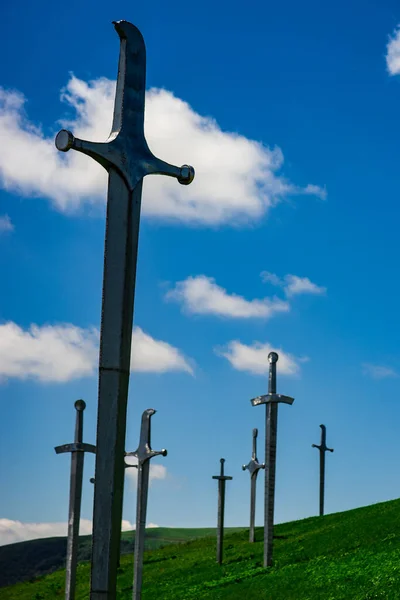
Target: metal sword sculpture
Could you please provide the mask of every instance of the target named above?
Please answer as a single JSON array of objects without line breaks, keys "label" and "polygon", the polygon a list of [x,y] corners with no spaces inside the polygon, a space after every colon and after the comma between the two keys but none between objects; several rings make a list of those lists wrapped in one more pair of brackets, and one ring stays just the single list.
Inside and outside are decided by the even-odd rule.
[{"label": "metal sword sculpture", "polygon": [[326,444],[326,429],[325,425],[321,424],[320,426],[321,430],[321,441],[320,445],[312,444],[312,447],[319,449],[320,455],[320,483],[319,506],[319,515],[322,516],[324,515],[324,506],[325,484],[325,451],[333,452],[334,450],[327,447]]},{"label": "metal sword sculpture", "polygon": [[265,464],[259,464],[257,457],[257,442],[258,430],[256,427],[253,431],[253,443],[252,456],[251,460],[247,465],[243,465],[241,469],[250,471],[251,481],[250,513],[250,521],[249,540],[252,544],[255,540],[255,518],[256,496],[256,482],[258,473],[260,469],[265,469]]},{"label": "metal sword sculpture", "polygon": [[155,451],[151,449],[151,417],[156,413],[156,409],[146,409],[142,415],[140,437],[140,441],[137,450],[133,452],[125,453],[125,456],[133,456],[137,458],[138,462],[137,466],[138,472],[136,519],[135,544],[134,551],[134,571],[133,600],[140,600],[141,596],[144,548],[148,492],[149,482],[150,459],[158,455],[167,456],[167,450]]},{"label": "metal sword sculpture", "polygon": [[74,600],[75,596],[76,573],[79,536],[79,528],[81,508],[82,487],[84,460],[84,452],[96,453],[96,448],[94,445],[83,443],[83,412],[87,406],[83,400],[77,400],[74,404],[76,411],[75,439],[73,443],[55,447],[56,454],[71,452],[70,496],[69,507],[68,530],[66,565],[66,577],[65,600]]},{"label": "metal sword sculpture", "polygon": [[225,489],[227,480],[232,480],[233,478],[224,474],[224,467],[225,459],[221,457],[220,462],[220,475],[214,476],[211,478],[218,480],[218,514],[217,537],[217,562],[222,565],[223,553],[223,542],[224,524],[225,502]]},{"label": "metal sword sculpture", "polygon": [[149,149],[144,134],[145,80],[146,68],[145,44],[140,31],[128,21],[117,21],[114,26],[120,38],[120,52],[112,132],[105,143],[84,141],[74,137],[70,131],[62,130],[57,134],[55,142],[57,149],[64,152],[73,149],[89,156],[102,165],[109,173],[105,243],[100,345],[98,412],[93,523],[91,584],[90,600],[116,600],[116,578],[121,532],[127,402],[130,368],[132,327],[140,215],[143,177],[149,174],[161,174],[177,178],[179,183],[189,185],[194,177],[194,169],[189,166],[176,167],[156,158]]},{"label": "metal sword sculpture", "polygon": [[268,356],[269,364],[269,377],[268,394],[252,399],[251,402],[253,406],[266,404],[265,451],[265,487],[264,510],[264,567],[272,566],[273,542],[274,507],[275,493],[276,452],[277,438],[277,429],[278,403],[285,403],[290,405],[294,402],[293,398],[276,393],[276,364],[279,358],[277,352],[270,352]]}]

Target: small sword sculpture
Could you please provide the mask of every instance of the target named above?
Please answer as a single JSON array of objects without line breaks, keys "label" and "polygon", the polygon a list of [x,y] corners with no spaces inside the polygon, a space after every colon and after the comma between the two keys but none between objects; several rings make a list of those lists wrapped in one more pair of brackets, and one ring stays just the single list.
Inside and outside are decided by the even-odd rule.
[{"label": "small sword sculpture", "polygon": [[86,452],[96,453],[96,448],[94,445],[83,443],[83,412],[86,407],[84,400],[77,400],[74,405],[76,410],[75,441],[73,443],[55,447],[56,454],[71,452],[70,492],[67,545],[66,568],[66,577],[65,600],[74,600],[75,596],[76,574],[78,550],[79,538],[79,530],[81,507],[84,454]]},{"label": "small sword sculpture", "polygon": [[325,484],[325,451],[333,452],[334,450],[327,447],[326,444],[326,429],[325,425],[321,424],[320,426],[321,430],[321,441],[320,445],[312,444],[312,447],[319,449],[320,455],[320,484],[319,507],[319,512],[320,516],[324,516],[324,506]]},{"label": "small sword sculpture", "polygon": [[275,495],[276,450],[277,440],[277,429],[278,403],[285,403],[290,405],[294,402],[293,398],[276,393],[276,364],[279,358],[277,352],[270,352],[268,356],[269,364],[269,379],[268,394],[252,399],[251,402],[253,406],[266,404],[265,451],[265,467],[266,471],[265,476],[264,523],[264,567],[272,566],[273,542],[274,507]]},{"label": "small sword sculpture", "polygon": [[120,52],[112,131],[105,143],[85,141],[77,138],[69,131],[63,129],[56,136],[55,143],[58,150],[66,152],[72,149],[87,155],[104,167],[109,173],[108,186],[100,343],[98,410],[93,522],[91,582],[90,600],[115,600],[117,568],[120,546],[124,477],[124,458],[127,404],[130,368],[132,328],[142,188],[143,178],[149,174],[161,174],[176,178],[180,184],[189,185],[194,177],[194,169],[187,165],[176,167],[155,157],[150,150],[144,135],[146,52],[142,34],[134,25],[126,21],[119,21],[113,23],[120,40]]},{"label": "small sword sculpture", "polygon": [[256,496],[256,482],[258,473],[260,469],[265,469],[265,464],[259,464],[257,457],[257,442],[258,430],[256,427],[253,431],[253,443],[252,456],[251,460],[247,465],[243,465],[241,469],[250,471],[251,481],[250,513],[250,523],[249,540],[252,544],[255,540],[255,518]]},{"label": "small sword sculpture", "polygon": [[217,560],[218,564],[222,564],[223,554],[223,544],[224,524],[225,502],[225,489],[227,480],[232,480],[233,478],[224,474],[224,467],[225,459],[221,457],[220,462],[220,475],[214,476],[211,478],[218,480],[218,509],[217,542]]},{"label": "small sword sculpture", "polygon": [[167,456],[167,450],[155,451],[151,449],[151,418],[157,411],[153,409],[148,409],[143,412],[141,424],[140,441],[138,448],[135,452],[125,453],[125,456],[133,456],[137,458],[138,477],[137,490],[136,525],[134,555],[134,571],[133,600],[141,600],[143,566],[143,557],[145,541],[145,534],[150,464],[150,459],[158,455]]}]

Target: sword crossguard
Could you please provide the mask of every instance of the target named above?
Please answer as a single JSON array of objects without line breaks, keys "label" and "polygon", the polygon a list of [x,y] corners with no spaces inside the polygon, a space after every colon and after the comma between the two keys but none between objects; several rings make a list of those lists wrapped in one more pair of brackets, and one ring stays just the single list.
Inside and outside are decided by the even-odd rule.
[{"label": "sword crossguard", "polygon": [[222,481],[231,480],[234,478],[230,476],[226,476],[224,473],[224,466],[225,460],[226,459],[222,458],[220,460],[220,475],[214,476],[211,477],[214,479],[216,479]]},{"label": "sword crossguard", "polygon": [[321,451],[326,452],[324,451],[334,452],[334,449],[331,449],[326,446],[326,426],[322,424],[320,425],[321,431],[321,441],[320,445],[312,444],[312,447],[315,448],[319,449]]},{"label": "sword crossguard", "polygon": [[163,449],[160,451],[154,451],[151,447],[151,417],[156,413],[156,409],[146,409],[142,415],[141,426],[140,441],[137,450],[133,452],[125,452],[125,456],[135,456],[138,460],[138,465],[131,465],[134,466],[141,466],[145,462],[158,455],[167,456],[167,450]]},{"label": "sword crossguard", "polygon": [[271,403],[285,403],[290,405],[294,403],[294,398],[279,394],[274,393],[270,393],[265,395],[259,396],[251,400],[251,404],[254,406]]},{"label": "sword crossguard", "polygon": [[55,447],[55,452],[58,454],[72,452],[87,452],[91,453],[96,454],[96,446],[90,444],[79,442],[75,442],[63,445]]},{"label": "sword crossguard", "polygon": [[194,168],[187,165],[177,167],[155,157],[149,149],[144,133],[145,79],[146,52],[144,40],[139,30],[132,24],[126,21],[112,22],[120,38],[120,52],[115,101],[114,119],[110,135],[106,143],[85,141],[75,137],[71,132],[64,129],[57,134],[55,141],[56,148],[63,152],[73,149],[91,157],[99,163],[108,171],[112,167],[116,169],[124,179],[131,192],[143,177],[149,174],[160,174],[177,178],[178,182],[183,185],[188,185],[194,180]]}]

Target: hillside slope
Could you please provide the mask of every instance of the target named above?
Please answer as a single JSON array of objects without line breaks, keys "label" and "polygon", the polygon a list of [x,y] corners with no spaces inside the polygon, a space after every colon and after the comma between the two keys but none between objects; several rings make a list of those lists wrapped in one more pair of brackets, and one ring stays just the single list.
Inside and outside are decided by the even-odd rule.
[{"label": "hillside slope", "polygon": [[[64,567],[67,543],[67,537],[56,537],[39,539],[0,546],[0,588],[35,578],[39,576],[51,573]],[[147,530],[146,549],[155,549],[170,544],[175,544],[214,534],[216,530],[212,528],[192,529],[166,528],[151,528]],[[90,561],[91,551],[91,535],[79,537],[78,561]],[[121,555],[133,552],[135,535],[134,531],[122,532],[121,545]]]},{"label": "hillside slope", "polygon": [[[276,527],[275,565],[266,571],[262,567],[262,529],[257,529],[257,542],[249,545],[247,531],[226,535],[225,562],[221,568],[215,563],[215,538],[203,538],[180,545],[171,545],[161,549],[147,551],[145,558],[143,600],[245,599],[258,600],[368,600],[380,598],[388,600],[400,599],[400,499],[345,512],[280,525]],[[19,584],[0,590],[0,600],[52,600],[63,597],[64,571],[59,571],[32,583]],[[118,600],[129,600],[132,594],[132,555],[124,555],[121,560],[118,582]],[[76,600],[89,600],[89,564],[82,563],[79,567]]]}]

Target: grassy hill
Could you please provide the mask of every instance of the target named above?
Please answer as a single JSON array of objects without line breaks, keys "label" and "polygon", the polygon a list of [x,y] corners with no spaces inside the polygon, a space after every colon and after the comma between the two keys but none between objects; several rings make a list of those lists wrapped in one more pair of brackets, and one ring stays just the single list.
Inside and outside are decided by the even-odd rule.
[{"label": "grassy hill", "polygon": [[[145,557],[143,600],[247,599],[254,600],[345,600],[400,599],[400,499],[350,511],[283,524],[276,527],[275,565],[266,571],[262,566],[262,529],[257,529],[258,542],[249,545],[247,530],[226,535],[225,564],[220,568],[215,561],[215,538],[205,537],[178,545],[174,544],[146,552]],[[52,600],[63,597],[64,571],[58,571],[30,583],[24,583],[0,589],[0,600]],[[118,580],[118,600],[130,600],[132,593],[132,555],[126,555],[121,558]],[[80,563],[78,570],[76,600],[89,600],[89,563]]]},{"label": "grassy hill", "polygon": [[[16,583],[30,580],[39,576],[51,573],[64,567],[67,543],[67,537],[57,537],[40,539],[0,546],[0,588]],[[159,548],[169,544],[176,544],[186,542],[190,540],[215,534],[215,529],[211,528],[188,529],[170,528],[149,528],[147,532],[145,548],[149,550]],[[91,551],[91,535],[79,537],[78,561],[90,561]],[[121,541],[121,555],[133,552],[135,535],[135,531],[122,532]],[[233,527],[232,531],[237,531]]]}]

